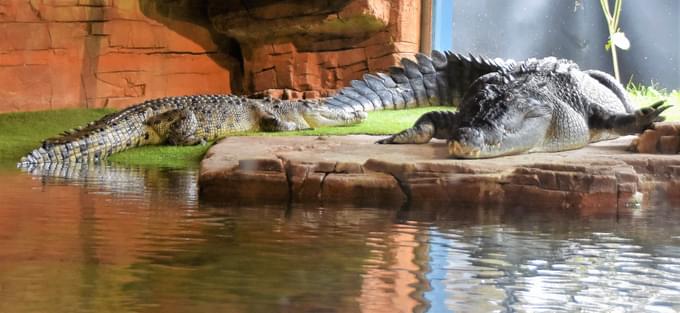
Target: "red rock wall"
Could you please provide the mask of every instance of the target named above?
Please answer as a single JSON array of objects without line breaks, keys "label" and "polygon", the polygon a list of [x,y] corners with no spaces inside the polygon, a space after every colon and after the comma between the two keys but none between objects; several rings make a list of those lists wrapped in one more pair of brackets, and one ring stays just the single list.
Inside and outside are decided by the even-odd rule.
[{"label": "red rock wall", "polygon": [[[0,112],[22,111],[82,107],[107,107],[122,108],[151,98],[198,93],[262,93],[291,98],[326,96],[369,71],[384,70],[405,56],[411,56],[419,50],[420,0],[332,0],[302,2],[293,0],[275,1],[257,1],[257,9],[239,7],[244,2],[225,0],[216,1],[96,0],[0,0]],[[224,6],[223,12],[211,7],[216,12],[202,21],[169,17],[178,11],[202,5]],[[241,55],[235,55],[214,42],[215,33],[235,40],[239,46]],[[165,5],[174,6],[170,9],[157,9]]]},{"label": "red rock wall", "polygon": [[[297,98],[311,98],[330,95],[354,79],[359,79],[364,73],[385,70],[390,66],[397,64],[402,57],[411,57],[419,50],[420,8],[421,0],[354,0],[336,14],[330,14],[315,27],[323,30],[320,38],[309,40],[299,39],[303,35],[295,36],[282,42],[260,42],[247,38],[240,40],[243,45],[245,81],[249,83],[244,85],[249,92],[254,93],[263,92],[270,95]],[[335,27],[340,28],[343,36],[334,36]],[[374,23],[364,29],[356,30],[355,25],[366,25]],[[336,27],[337,20],[345,21],[345,25]]]},{"label": "red rock wall", "polygon": [[[191,93],[230,92],[231,69],[239,64],[227,55],[219,52],[207,29],[192,23],[175,21],[169,26],[143,15],[137,0],[0,0],[0,100],[0,112],[23,111],[80,107],[110,107],[121,108],[150,98]],[[183,34],[173,31],[173,27],[183,29]]]}]

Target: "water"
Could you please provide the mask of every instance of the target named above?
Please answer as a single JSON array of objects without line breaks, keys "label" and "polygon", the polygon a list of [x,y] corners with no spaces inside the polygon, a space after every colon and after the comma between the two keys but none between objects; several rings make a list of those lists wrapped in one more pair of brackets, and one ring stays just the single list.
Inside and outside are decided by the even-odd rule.
[{"label": "water", "polygon": [[102,167],[57,173],[77,178],[42,177],[11,170],[0,171],[0,312],[432,312],[672,312],[680,310],[680,209],[660,208],[638,210],[626,215],[589,217],[567,212],[528,212],[524,210],[456,210],[444,208],[414,211],[401,209],[349,208],[226,207],[202,202],[198,196],[196,170],[151,169]]}]

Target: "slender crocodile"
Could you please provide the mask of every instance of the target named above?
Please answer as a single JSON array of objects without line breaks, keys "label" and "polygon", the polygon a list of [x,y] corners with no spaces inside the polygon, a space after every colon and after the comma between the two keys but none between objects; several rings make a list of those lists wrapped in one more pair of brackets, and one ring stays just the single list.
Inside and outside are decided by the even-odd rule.
[{"label": "slender crocodile", "polygon": [[429,112],[420,117],[413,127],[379,141],[382,144],[427,143],[433,138],[448,140],[449,155],[459,158],[485,158],[529,152],[553,152],[580,148],[591,142],[615,138],[621,135],[639,133],[655,122],[664,120],[660,114],[670,106],[661,101],[649,107],[635,110],[623,86],[609,74],[594,70],[583,71],[571,61],[550,57],[541,59],[532,59],[522,62],[497,62],[500,66],[475,80],[467,91],[457,112]]},{"label": "slender crocodile", "polygon": [[221,138],[233,133],[247,131],[285,131],[306,129],[323,126],[343,125],[357,123],[365,118],[365,113],[360,111],[350,112],[329,109],[317,101],[308,100],[300,101],[286,101],[268,98],[262,99],[253,99],[230,95],[199,95],[195,96],[171,97],[150,100],[104,117],[83,127],[64,132],[61,136],[45,140],[40,148],[36,149],[20,160],[19,166],[32,164],[55,163],[76,163],[98,161],[118,152],[135,147],[154,144],[193,145]]},{"label": "slender crocodile", "polygon": [[138,146],[156,144],[190,145],[221,138],[235,132],[246,131],[284,131],[358,123],[364,119],[367,111],[437,105],[456,105],[469,85],[476,77],[509,65],[504,61],[462,56],[458,54],[434,52],[431,57],[419,53],[414,61],[404,58],[400,67],[392,67],[388,73],[366,74],[362,80],[356,80],[332,97],[313,101],[285,101],[270,99],[254,99],[230,95],[205,95],[172,97],[150,100],[104,117],[83,127],[64,132],[59,136],[45,140],[40,147],[34,150],[20,160],[19,166],[35,164],[92,162],[103,159],[114,153]]}]

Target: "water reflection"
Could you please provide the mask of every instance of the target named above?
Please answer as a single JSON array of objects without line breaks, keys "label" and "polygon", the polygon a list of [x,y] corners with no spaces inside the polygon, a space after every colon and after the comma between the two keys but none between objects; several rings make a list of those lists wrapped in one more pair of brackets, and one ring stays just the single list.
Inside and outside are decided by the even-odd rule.
[{"label": "water reflection", "polygon": [[196,170],[100,167],[73,169],[68,175],[7,171],[0,174],[0,312],[336,312],[360,312],[621,311],[670,311],[680,309],[680,212],[666,208],[636,212],[635,216],[585,218],[565,212],[526,212],[495,210],[423,210],[413,211],[360,208],[223,207],[201,203],[196,194]]},{"label": "water reflection", "polygon": [[[133,167],[115,166],[107,163],[99,164],[89,164],[75,163],[73,164],[53,164],[33,165],[18,170],[28,174],[35,179],[40,181],[43,186],[49,185],[56,186],[62,185],[75,186],[81,186],[90,193],[99,193],[122,197],[129,200],[140,200],[153,201],[147,197],[169,197],[190,206],[196,204],[198,200],[198,194],[197,179],[198,169],[194,168],[182,169],[147,167]],[[4,169],[8,173],[14,172]],[[4,172],[0,171],[0,176]]]},{"label": "water reflection", "polygon": [[446,233],[436,233],[431,236],[438,239],[431,241],[432,258],[434,271],[428,274],[428,280],[433,281],[433,291],[425,295],[436,311],[500,311],[563,312],[583,311],[602,312],[616,311],[629,312],[672,311],[680,308],[679,273],[670,269],[677,269],[680,259],[669,257],[668,252],[675,254],[680,251],[676,246],[673,251],[653,252],[636,243],[634,239],[620,237],[611,233],[591,233],[587,235],[564,239],[554,239],[552,234],[520,231],[496,225],[472,227],[454,232],[454,237]]}]

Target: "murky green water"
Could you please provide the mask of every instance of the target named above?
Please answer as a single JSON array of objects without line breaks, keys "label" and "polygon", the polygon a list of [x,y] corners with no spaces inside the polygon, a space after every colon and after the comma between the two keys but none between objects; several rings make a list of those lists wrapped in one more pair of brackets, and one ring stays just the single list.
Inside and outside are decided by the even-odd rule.
[{"label": "murky green water", "polygon": [[673,312],[680,309],[680,209],[645,209],[618,216],[586,217],[570,212],[547,212],[440,209],[424,211],[364,208],[290,208],[282,207],[234,208],[200,202],[194,170],[93,168],[85,170],[60,173],[80,178],[38,177],[12,170],[0,171],[0,312],[412,312],[489,312],[493,311],[536,312],[581,311],[604,312]]}]

